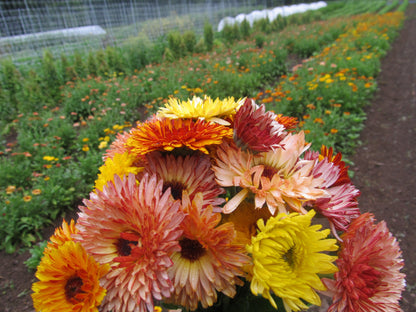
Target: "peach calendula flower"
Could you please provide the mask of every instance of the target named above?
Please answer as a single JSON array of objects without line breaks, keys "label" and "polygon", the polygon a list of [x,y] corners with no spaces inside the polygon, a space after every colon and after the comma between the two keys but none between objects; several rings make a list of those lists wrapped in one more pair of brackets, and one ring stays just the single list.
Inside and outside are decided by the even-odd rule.
[{"label": "peach calendula flower", "polygon": [[211,162],[209,156],[201,153],[192,156],[188,155],[184,157],[171,155],[163,155],[157,151],[146,155],[147,164],[143,173],[156,173],[159,179],[163,179],[163,190],[170,188],[172,196],[176,199],[182,199],[183,190],[187,192],[192,200],[196,193],[201,192],[204,200],[203,206],[204,208],[209,205],[213,206],[214,211],[221,212],[221,206],[225,200],[218,196],[225,193],[224,189],[219,186],[216,182],[214,173],[211,169]]},{"label": "peach calendula flower", "polygon": [[384,221],[376,224],[373,214],[365,213],[351,223],[346,233],[341,236],[343,240],[336,263],[340,271],[334,275],[335,280],[323,279],[325,284],[330,290],[326,293],[332,297],[333,302],[327,311],[332,312],[350,311],[359,312],[375,311],[380,312],[397,312],[402,311],[399,304],[401,294],[405,287],[405,274],[400,272],[404,265],[399,245],[396,239],[389,231]]},{"label": "peach calendula flower", "polygon": [[103,285],[108,291],[102,305],[101,311],[122,311],[131,312],[153,310],[154,299],[160,300],[164,297],[169,297],[173,287],[166,270],[173,265],[171,258],[172,253],[180,250],[178,239],[182,233],[180,226],[184,216],[180,209],[180,202],[173,200],[169,190],[163,191],[163,181],[157,179],[156,175],[150,176],[145,174],[137,186],[135,174],[130,174],[122,179],[117,176],[100,191],[90,193],[90,200],[84,200],[85,207],[81,206],[77,224],[78,234],[74,235],[74,239],[82,243],[84,247],[99,263],[110,264],[111,268],[109,272],[103,279]]},{"label": "peach calendula flower", "polygon": [[206,122],[200,119],[196,121],[189,119],[184,120],[180,119],[155,118],[140,124],[136,128],[132,130],[131,135],[126,144],[129,149],[134,153],[141,155],[154,151],[171,151],[178,148],[187,148],[194,151],[198,150],[206,154],[209,153],[207,147],[213,145],[218,145],[222,143],[223,139],[232,137],[232,129],[221,125],[210,122]]},{"label": "peach calendula flower", "polygon": [[260,153],[254,155],[247,151],[242,151],[233,144],[224,143],[217,150],[216,163],[213,167],[218,184],[224,187],[236,186],[242,189],[224,205],[223,213],[230,213],[237,208],[239,204],[253,193],[255,208],[261,208],[266,204],[271,214],[275,215],[276,210],[285,214],[289,210],[306,213],[303,204],[308,201],[327,196],[327,192],[319,187],[322,182],[319,177],[315,177],[311,174],[315,161],[300,159],[301,154],[310,146],[305,144],[303,131],[297,134],[288,134],[281,142],[284,148],[278,148],[272,151]]},{"label": "peach calendula flower", "polygon": [[114,181],[114,176],[117,175],[121,177],[130,173],[132,173],[136,175],[143,170],[142,163],[141,159],[135,155],[127,152],[121,154],[115,153],[112,158],[106,158],[105,163],[99,169],[100,172],[95,183],[95,188],[101,191],[106,184],[110,181]]},{"label": "peach calendula flower", "polygon": [[225,125],[230,125],[230,122],[226,120],[231,116],[235,114],[238,108],[244,103],[244,99],[233,100],[235,98],[230,97],[220,100],[219,98],[212,100],[209,96],[202,98],[194,96],[191,100],[184,101],[174,98],[170,98],[164,107],[160,108],[157,114],[160,117],[166,117],[172,119],[183,118],[198,119],[202,119],[208,122],[209,121]]},{"label": "peach calendula flower", "polygon": [[45,253],[37,269],[36,276],[39,281],[32,284],[32,297],[35,310],[44,312],[67,311],[79,312],[84,311],[98,312],[98,307],[106,294],[106,290],[100,286],[100,279],[106,274],[109,269],[109,265],[101,265],[96,262],[93,257],[88,255],[81,244],[71,241],[67,241],[56,248],[45,249]]},{"label": "peach calendula flower", "polygon": [[328,255],[327,252],[338,250],[335,239],[326,239],[330,232],[328,229],[320,231],[321,224],[311,225],[311,221],[315,213],[312,209],[305,215],[300,215],[296,213],[286,214],[279,214],[275,217],[269,218],[266,223],[261,219],[257,223],[259,230],[258,234],[251,239],[251,244],[247,246],[247,250],[253,259],[253,264],[249,276],[251,292],[256,295],[261,295],[268,300],[276,308],[278,308],[271,294],[280,297],[283,301],[286,311],[298,311],[308,308],[306,302],[319,306],[321,302],[319,297],[315,290],[321,291],[326,289],[318,274],[330,274],[336,272],[337,268],[333,263],[337,257]]},{"label": "peach calendula flower", "polygon": [[277,117],[274,113],[270,111],[266,112],[264,104],[259,106],[251,99],[246,99],[243,106],[240,108],[235,116],[234,123],[234,140],[238,146],[244,150],[248,148],[253,151],[262,152],[270,151],[282,146],[280,143],[286,134],[284,126],[276,121]]},{"label": "peach calendula flower", "polygon": [[233,223],[227,223],[219,225],[221,218],[220,213],[213,213],[211,205],[202,210],[203,199],[201,193],[196,194],[192,202],[185,191],[182,200],[182,209],[187,214],[181,226],[183,234],[179,242],[182,250],[176,252],[171,256],[174,264],[169,270],[169,276],[173,283],[174,289],[171,297],[164,301],[177,304],[191,310],[196,310],[199,303],[204,309],[212,306],[217,300],[217,292],[221,292],[230,297],[236,295],[236,285],[243,285],[239,277],[244,275],[242,268],[249,260],[242,245],[236,243]]}]

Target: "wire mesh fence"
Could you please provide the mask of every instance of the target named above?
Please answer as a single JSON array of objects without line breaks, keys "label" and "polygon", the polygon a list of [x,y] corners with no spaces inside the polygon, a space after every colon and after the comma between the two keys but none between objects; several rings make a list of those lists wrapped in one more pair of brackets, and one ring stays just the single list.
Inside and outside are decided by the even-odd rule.
[{"label": "wire mesh fence", "polygon": [[[50,1],[38,1],[23,0],[19,1],[0,1],[0,58],[10,57],[17,62],[30,62],[34,58],[41,55],[46,48],[54,53],[72,53],[76,50],[80,52],[111,46],[124,44],[133,38],[139,38],[152,41],[174,30],[182,31],[191,29],[198,33],[202,32],[203,26],[206,21],[210,22],[214,27],[223,17],[246,13],[256,9],[264,9],[268,5],[267,1],[238,0],[212,0],[197,3],[185,0],[175,1],[169,0],[159,4],[158,0],[151,2],[146,2],[134,0],[126,1],[97,0],[77,1],[72,0]],[[273,5],[282,5],[284,1],[273,1]]]}]

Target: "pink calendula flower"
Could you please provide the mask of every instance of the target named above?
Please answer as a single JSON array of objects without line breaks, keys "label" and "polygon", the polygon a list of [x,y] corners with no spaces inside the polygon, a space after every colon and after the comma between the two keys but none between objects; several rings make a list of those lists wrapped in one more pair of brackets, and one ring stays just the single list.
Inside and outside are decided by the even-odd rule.
[{"label": "pink calendula flower", "polygon": [[234,139],[238,146],[242,147],[244,149],[249,148],[254,151],[262,152],[266,152],[282,146],[281,142],[286,134],[284,126],[277,121],[277,115],[270,111],[266,112],[264,104],[259,106],[251,99],[246,99],[243,105],[239,109],[235,116],[234,125]]},{"label": "pink calendula flower", "polygon": [[109,272],[103,279],[103,285],[107,290],[107,294],[102,304],[102,311],[153,311],[154,299],[160,300],[164,297],[169,297],[173,290],[173,286],[166,271],[173,265],[170,255],[180,250],[179,238],[182,233],[180,226],[185,215],[179,210],[180,202],[173,200],[169,190],[163,191],[163,181],[157,180],[156,176],[144,175],[138,186],[135,175],[130,174],[121,178],[117,176],[100,191],[90,193],[90,200],[84,200],[85,207],[81,207],[77,224],[78,234],[74,236],[97,261],[102,264],[110,264],[111,268]]},{"label": "pink calendula flower", "polygon": [[389,231],[384,220],[376,225],[373,215],[369,213],[364,213],[350,224],[347,232],[341,236],[343,240],[336,264],[339,270],[335,275],[335,280],[322,279],[328,288],[327,294],[332,297],[333,302],[327,312],[343,312],[347,311],[362,312],[396,312],[403,311],[398,304],[405,286],[405,275],[400,272],[404,265],[399,245],[396,239]]},{"label": "pink calendula flower", "polygon": [[322,185],[320,187],[328,191],[329,197],[318,198],[312,205],[314,209],[324,216],[328,218],[334,235],[339,239],[337,235],[337,231],[345,232],[352,221],[360,215],[357,199],[361,192],[352,184],[348,174],[348,168],[342,160],[342,154],[338,153],[334,157],[332,148],[327,149],[324,145],[321,149],[321,153],[309,151],[305,153],[305,159],[313,160],[317,160],[316,164],[312,171],[314,176],[323,179]]}]

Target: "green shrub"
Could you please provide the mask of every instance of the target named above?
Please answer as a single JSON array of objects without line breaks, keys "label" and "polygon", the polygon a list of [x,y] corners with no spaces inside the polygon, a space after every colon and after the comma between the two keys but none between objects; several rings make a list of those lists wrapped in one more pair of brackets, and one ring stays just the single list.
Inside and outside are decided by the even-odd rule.
[{"label": "green shrub", "polygon": [[256,45],[258,48],[262,48],[264,44],[265,40],[265,39],[264,35],[260,34],[256,34],[258,35],[255,35],[255,41]]},{"label": "green shrub", "polygon": [[214,39],[214,35],[212,26],[209,22],[205,22],[204,25],[204,40],[207,52],[208,51],[212,51],[213,47]]},{"label": "green shrub", "polygon": [[81,54],[77,51],[75,51],[74,56],[74,70],[78,77],[85,77],[86,75],[86,67],[83,61]]},{"label": "green shrub", "polygon": [[247,39],[250,36],[251,32],[251,28],[250,23],[246,20],[248,19],[245,19],[241,22],[240,27],[240,32],[243,39]]},{"label": "green shrub", "polygon": [[87,62],[88,74],[92,76],[97,76],[98,74],[98,68],[95,60],[95,56],[93,52],[89,52]]},{"label": "green shrub", "polygon": [[169,48],[172,53],[173,57],[176,59],[183,57],[186,49],[181,35],[178,31],[174,31],[169,33],[167,37],[168,43]]},{"label": "green shrub", "polygon": [[186,48],[186,51],[192,54],[195,50],[195,46],[197,42],[196,36],[194,31],[190,30],[188,31],[187,31],[182,35],[184,44]]}]

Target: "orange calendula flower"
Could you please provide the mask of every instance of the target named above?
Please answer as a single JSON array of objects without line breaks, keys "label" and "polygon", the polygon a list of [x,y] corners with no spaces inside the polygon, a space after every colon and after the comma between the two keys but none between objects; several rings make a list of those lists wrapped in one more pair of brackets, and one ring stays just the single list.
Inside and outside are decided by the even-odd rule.
[{"label": "orange calendula flower", "polygon": [[295,128],[299,122],[297,118],[295,117],[284,116],[283,114],[278,114],[276,118],[276,121],[280,124],[282,124],[285,128],[285,130],[289,131]]},{"label": "orange calendula flower", "polygon": [[46,249],[43,257],[37,269],[36,276],[39,280],[32,285],[33,295],[32,293],[33,304],[36,311],[49,312],[62,311],[85,312],[89,311],[98,312],[98,307],[106,294],[106,290],[99,283],[100,279],[108,272],[109,265],[100,265],[90,256],[86,252],[80,244],[73,241],[67,241],[57,248]]},{"label": "orange calendula flower", "polygon": [[352,222],[347,232],[342,236],[343,240],[336,264],[340,271],[334,274],[335,280],[325,279],[323,281],[329,289],[328,294],[332,296],[333,304],[329,307],[328,312],[354,311],[359,312],[377,311],[384,312],[401,312],[399,301],[405,286],[405,274],[400,272],[404,265],[398,241],[389,231],[384,221],[376,224],[373,214],[365,213]]},{"label": "orange calendula flower", "polygon": [[246,273],[241,268],[248,263],[249,259],[244,250],[244,246],[235,242],[235,232],[232,222],[219,225],[221,218],[220,214],[212,212],[212,207],[202,208],[203,199],[201,193],[197,194],[192,202],[184,191],[182,207],[186,215],[181,227],[183,234],[179,241],[181,250],[172,254],[173,265],[169,270],[169,276],[172,281],[174,288],[172,295],[166,301],[183,306],[191,310],[197,309],[199,302],[204,309],[212,306],[217,300],[217,292],[221,292],[230,297],[236,295],[236,285],[242,285],[242,281],[238,278]]},{"label": "orange calendula flower", "polygon": [[134,153],[142,155],[152,151],[171,151],[177,148],[187,148],[193,150],[198,150],[208,155],[208,146],[221,144],[224,138],[231,138],[234,130],[225,126],[201,120],[196,121],[189,119],[184,120],[180,119],[176,119],[158,118],[157,117],[140,124],[131,132],[131,136],[127,141],[126,145]]},{"label": "orange calendula flower", "polygon": [[28,195],[27,195],[23,197],[23,200],[26,202],[30,202],[32,200],[32,196]]},{"label": "orange calendula flower", "polygon": [[50,241],[48,243],[48,247],[51,248],[57,248],[65,243],[65,242],[73,240],[71,235],[77,233],[77,229],[76,228],[74,219],[71,219],[70,223],[68,224],[64,219],[61,227],[55,229],[55,230],[54,234],[50,237]]}]

